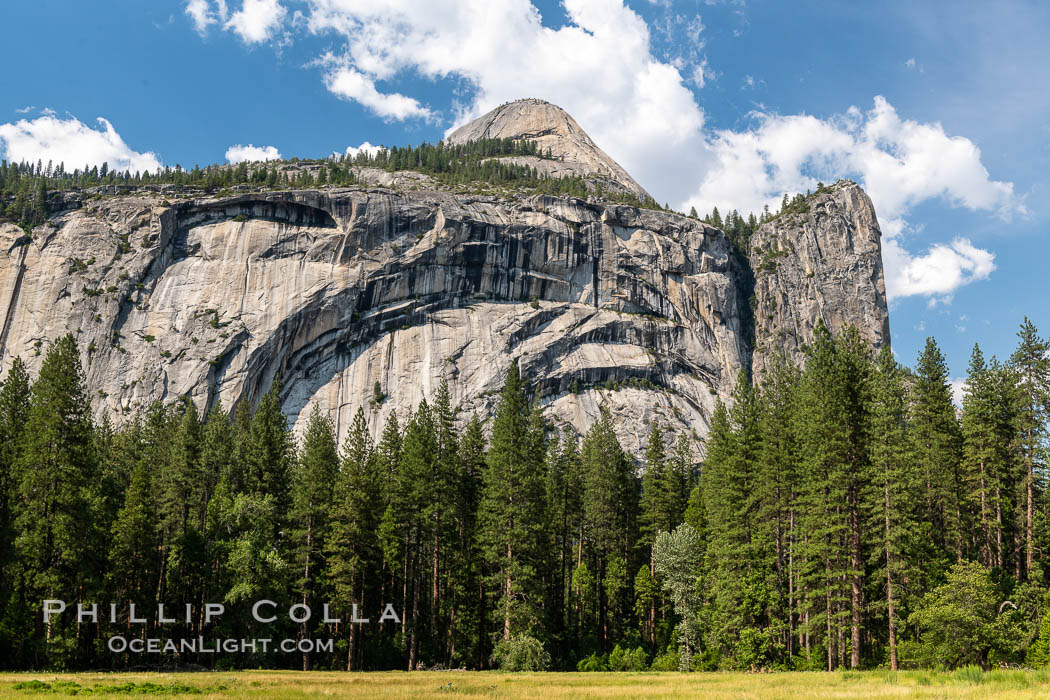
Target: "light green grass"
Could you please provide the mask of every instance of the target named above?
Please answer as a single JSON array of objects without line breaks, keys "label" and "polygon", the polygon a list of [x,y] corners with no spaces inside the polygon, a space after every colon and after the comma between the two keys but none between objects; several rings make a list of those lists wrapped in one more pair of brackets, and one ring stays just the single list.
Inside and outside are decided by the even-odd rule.
[{"label": "light green grass", "polygon": [[[174,673],[18,673],[0,674],[0,698],[51,697],[88,694],[103,697],[124,697],[147,694],[154,697],[243,698],[428,698],[443,699],[488,697],[548,700],[555,698],[1003,698],[1033,698],[1050,696],[1050,673],[1043,671],[996,671],[979,675],[926,672],[865,672],[751,674],[739,673],[558,673],[508,674],[496,672],[382,672],[368,673],[244,671],[240,672]],[[39,689],[16,689],[17,684],[32,685]]]}]

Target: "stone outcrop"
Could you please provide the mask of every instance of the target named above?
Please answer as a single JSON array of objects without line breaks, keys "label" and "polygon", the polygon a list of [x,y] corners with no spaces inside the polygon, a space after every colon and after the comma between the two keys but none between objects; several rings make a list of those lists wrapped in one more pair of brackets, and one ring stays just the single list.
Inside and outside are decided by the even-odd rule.
[{"label": "stone outcrop", "polygon": [[843,180],[806,199],[806,210],[786,213],[759,227],[751,239],[750,266],[754,273],[755,348],[753,369],[756,379],[761,380],[774,354],[778,353],[791,362],[802,363],[804,347],[813,340],[813,330],[821,319],[835,333],[847,324],[855,324],[863,338],[876,348],[889,341],[890,329],[881,252],[881,234],[871,200],[854,182]]},{"label": "stone outcrop", "polygon": [[645,200],[653,198],[625,170],[596,145],[573,118],[558,106],[538,99],[524,99],[504,104],[451,133],[445,140],[451,143],[462,143],[484,139],[511,139],[532,141],[545,154],[549,151],[552,158],[522,157],[509,157],[502,160],[531,166],[539,173],[557,177],[572,175],[582,176],[605,187],[612,192],[625,192]]},{"label": "stone outcrop", "polygon": [[[453,194],[416,178],[416,190],[369,187],[250,191],[227,196],[178,197],[171,191],[64,194],[63,211],[28,235],[14,225],[0,225],[0,369],[19,354],[36,373],[49,341],[69,331],[78,339],[95,412],[126,419],[148,403],[190,396],[200,408],[256,400],[279,373],[285,414],[300,429],[314,407],[330,412],[343,433],[357,408],[364,407],[375,432],[393,410],[403,417],[447,377],[461,415],[491,413],[507,367],[516,358],[553,423],[582,433],[605,406],[625,446],[638,457],[651,422],[703,438],[717,397],[727,398],[739,369],[753,364],[760,373],[771,351],[797,356],[819,317],[835,328],[852,321],[877,345],[889,337],[878,228],[870,202],[857,185],[842,183],[814,198],[806,214],[779,218],[757,231],[750,263],[732,249],[722,231],[681,215],[590,200],[538,195],[492,196]],[[373,402],[375,384],[389,398]],[[772,269],[762,255],[777,250]]]}]

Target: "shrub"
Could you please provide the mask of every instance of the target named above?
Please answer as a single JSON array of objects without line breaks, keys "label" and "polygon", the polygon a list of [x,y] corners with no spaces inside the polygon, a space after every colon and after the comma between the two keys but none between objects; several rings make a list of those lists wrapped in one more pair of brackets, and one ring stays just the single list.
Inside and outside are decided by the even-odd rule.
[{"label": "shrub", "polygon": [[541,641],[529,635],[518,635],[509,640],[502,641],[497,644],[494,653],[495,660],[501,670],[511,672],[542,671],[549,668],[551,661],[550,654],[545,650]]},{"label": "shrub", "polygon": [[670,645],[665,652],[655,657],[650,667],[651,671],[677,671],[679,664],[679,651]]},{"label": "shrub", "polygon": [[1043,613],[1036,641],[1030,646],[1027,652],[1026,661],[1029,665],[1039,668],[1050,666],[1050,592],[1047,592],[1043,602]]},{"label": "shrub", "polygon": [[1009,616],[999,616],[999,594],[988,570],[976,562],[956,563],[948,573],[946,582],[924,596],[918,607],[909,617],[909,623],[922,630],[921,641],[902,647],[909,665],[932,667],[942,664],[949,669],[970,665],[988,666],[990,656],[1009,649],[1009,640],[1017,636],[1018,632],[1012,629]]},{"label": "shrub", "polygon": [[637,647],[633,650],[622,648],[617,644],[609,655],[608,664],[609,671],[644,671],[648,666],[647,659],[647,655],[642,647]]},{"label": "shrub", "polygon": [[577,670],[583,672],[603,672],[609,670],[608,659],[607,655],[601,654],[595,652],[577,662]]}]

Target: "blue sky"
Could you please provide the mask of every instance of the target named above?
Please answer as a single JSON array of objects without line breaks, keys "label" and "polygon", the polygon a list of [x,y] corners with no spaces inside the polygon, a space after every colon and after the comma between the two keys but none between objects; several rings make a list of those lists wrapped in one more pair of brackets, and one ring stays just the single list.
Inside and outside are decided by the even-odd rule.
[{"label": "blue sky", "polygon": [[927,335],[934,335],[947,353],[953,378],[962,376],[975,340],[990,354],[1008,357],[1024,314],[1050,334],[1046,289],[1050,176],[1049,4],[1032,2],[655,2],[648,0],[455,0],[191,0],[187,2],[12,0],[0,5],[6,52],[18,65],[4,74],[0,96],[0,150],[11,159],[98,160],[129,167],[220,162],[245,155],[322,156],[366,144],[400,144],[439,139],[450,128],[510,98],[540,97],[564,106],[599,143],[659,199],[677,207],[757,209],[789,192],[844,175],[862,182],[875,202],[883,228],[894,349],[910,365]]}]

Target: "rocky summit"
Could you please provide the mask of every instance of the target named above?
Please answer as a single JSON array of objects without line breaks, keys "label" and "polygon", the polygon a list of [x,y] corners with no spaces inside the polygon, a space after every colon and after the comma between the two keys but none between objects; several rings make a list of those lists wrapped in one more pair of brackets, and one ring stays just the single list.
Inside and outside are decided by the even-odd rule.
[{"label": "rocky summit", "polygon": [[252,186],[218,193],[108,188],[63,194],[50,219],[29,234],[12,224],[0,225],[0,362],[4,370],[17,355],[38,371],[48,341],[68,332],[77,338],[96,413],[129,417],[146,404],[189,395],[202,411],[217,401],[227,408],[259,397],[279,374],[284,409],[290,422],[301,428],[314,407],[329,411],[344,434],[357,407],[364,407],[375,431],[394,410],[403,417],[447,377],[461,416],[492,413],[507,367],[516,359],[551,422],[582,433],[606,406],[624,446],[638,458],[651,422],[703,438],[717,398],[727,399],[740,368],[752,368],[760,378],[777,352],[797,359],[821,319],[834,330],[852,322],[874,347],[889,339],[878,222],[870,201],[856,183],[840,181],[756,229],[746,255],[734,248],[722,230],[677,213],[626,205],[602,194],[621,192],[649,202],[649,194],[593,142],[566,112],[536,99],[502,106],[450,135],[453,144],[496,138],[534,141],[545,157],[510,156],[548,176],[576,175],[599,187],[587,198],[448,187],[423,174],[355,168],[356,186],[298,189]]}]

